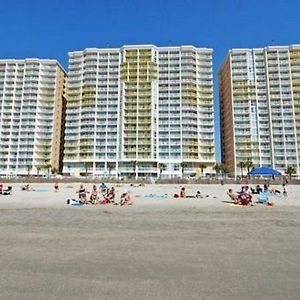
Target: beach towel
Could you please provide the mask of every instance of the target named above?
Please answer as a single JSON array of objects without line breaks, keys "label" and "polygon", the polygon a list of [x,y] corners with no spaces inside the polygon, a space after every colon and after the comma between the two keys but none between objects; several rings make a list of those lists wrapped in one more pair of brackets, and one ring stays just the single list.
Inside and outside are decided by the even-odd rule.
[{"label": "beach towel", "polygon": [[143,196],[146,198],[151,198],[164,199],[168,198],[168,194],[147,194]]},{"label": "beach towel", "polygon": [[67,204],[74,206],[83,206],[84,204],[84,203],[77,199],[68,199],[67,202]]},{"label": "beach towel", "polygon": [[48,192],[49,190],[48,189],[38,188],[39,189],[35,189],[32,191],[39,192]]}]

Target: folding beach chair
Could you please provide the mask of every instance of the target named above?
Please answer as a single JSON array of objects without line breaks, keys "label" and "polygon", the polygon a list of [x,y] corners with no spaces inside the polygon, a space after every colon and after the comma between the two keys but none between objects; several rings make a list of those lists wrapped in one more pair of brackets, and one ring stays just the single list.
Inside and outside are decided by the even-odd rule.
[{"label": "folding beach chair", "polygon": [[261,192],[258,196],[258,203],[266,203],[269,199],[269,194],[265,192]]}]

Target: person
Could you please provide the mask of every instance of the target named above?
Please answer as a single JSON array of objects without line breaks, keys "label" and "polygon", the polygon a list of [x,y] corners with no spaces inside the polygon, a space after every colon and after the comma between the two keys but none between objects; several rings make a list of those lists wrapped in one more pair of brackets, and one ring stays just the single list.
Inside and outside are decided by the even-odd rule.
[{"label": "person", "polygon": [[29,184],[23,184],[25,185],[20,188],[24,191],[29,191],[30,189],[30,188]]},{"label": "person", "polygon": [[93,185],[93,187],[91,191],[90,200],[92,204],[97,204],[98,198],[98,190],[96,186],[97,185]]},{"label": "person", "polygon": [[267,184],[265,188],[264,186],[264,192],[268,192],[272,194],[279,194],[281,193],[280,190],[279,190],[275,188],[272,188],[268,183],[268,186]]},{"label": "person", "polygon": [[269,185],[270,184],[266,183],[264,185],[264,192],[269,192]]},{"label": "person", "polygon": [[186,198],[186,194],[185,187],[182,187],[180,191],[180,198]]},{"label": "person", "polygon": [[239,196],[239,204],[244,205],[250,205],[252,201],[251,199],[251,195],[247,193],[241,193]]},{"label": "person", "polygon": [[286,196],[287,196],[287,193],[286,186],[287,185],[283,184],[283,195]]},{"label": "person", "polygon": [[257,186],[256,184],[256,193],[259,194],[264,190],[260,187],[259,183]]},{"label": "person", "polygon": [[55,183],[54,187],[54,191],[57,192],[59,191],[59,187],[58,183]]},{"label": "person", "polygon": [[88,204],[87,198],[86,196],[87,192],[84,186],[82,185],[84,184],[81,184],[79,190],[76,192],[79,194],[79,198],[84,204]]},{"label": "person", "polygon": [[121,204],[121,206],[126,205],[132,205],[133,203],[128,191],[126,189],[121,196],[120,206]]},{"label": "person", "polygon": [[10,185],[6,188],[8,189],[4,189],[3,188],[2,195],[11,195],[12,191],[12,186]]},{"label": "person", "polygon": [[198,198],[203,198],[203,197],[200,191],[197,191],[195,197]]},{"label": "person", "polygon": [[102,182],[99,187],[100,191],[102,192],[106,192],[108,188],[108,186],[103,182]]},{"label": "person", "polygon": [[283,186],[283,195],[286,196],[287,196],[287,189],[286,189],[288,184],[288,180],[286,176],[284,176],[283,179],[282,188]]},{"label": "person", "polygon": [[239,198],[242,205],[247,205],[252,203],[252,196],[251,191],[249,187],[250,186],[243,186],[240,193],[239,194]]},{"label": "person", "polygon": [[229,189],[227,193],[227,194],[230,198],[235,204],[240,204],[240,201],[238,193],[234,192],[232,189]]},{"label": "person", "polygon": [[115,189],[113,186],[110,190],[109,188],[108,191],[106,195],[105,194],[105,199],[106,199],[110,202],[108,203],[112,203],[114,202],[115,194],[116,194]]}]

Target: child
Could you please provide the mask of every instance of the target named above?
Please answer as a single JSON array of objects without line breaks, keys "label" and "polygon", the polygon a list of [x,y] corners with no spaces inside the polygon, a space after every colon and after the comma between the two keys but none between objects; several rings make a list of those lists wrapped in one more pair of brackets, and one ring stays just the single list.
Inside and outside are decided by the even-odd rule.
[{"label": "child", "polygon": [[200,191],[197,191],[196,194],[196,196],[194,197],[199,198],[203,198],[203,196],[202,196]]}]

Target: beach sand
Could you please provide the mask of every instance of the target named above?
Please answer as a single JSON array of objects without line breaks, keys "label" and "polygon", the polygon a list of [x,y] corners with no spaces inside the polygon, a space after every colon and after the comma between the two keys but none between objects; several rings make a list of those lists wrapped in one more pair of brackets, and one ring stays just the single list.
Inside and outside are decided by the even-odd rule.
[{"label": "beach sand", "polygon": [[[74,207],[66,204],[66,199],[75,197],[79,184],[60,184],[60,192],[54,193],[53,184],[31,184],[40,191],[22,192],[19,184],[12,184],[14,193],[10,196],[0,196],[0,241],[1,257],[0,299],[268,299],[299,299],[300,291],[299,277],[300,271],[300,236],[299,232],[300,224],[300,186],[288,186],[288,198],[272,196],[275,206],[257,205],[253,207],[231,206],[226,192],[229,187],[239,191],[239,185],[186,185],[187,195],[194,195],[198,189],[206,197],[198,199],[174,199],[170,196],[179,191],[179,185],[147,185],[143,187],[132,187],[125,185],[117,187],[117,200],[126,188],[134,197],[134,206],[92,205]],[[143,197],[148,194],[166,194],[171,197],[156,199]]]}]

